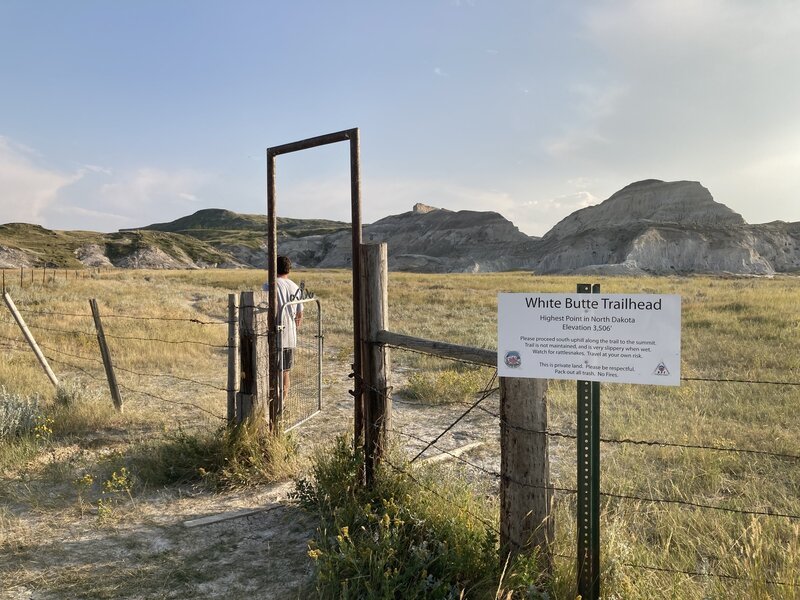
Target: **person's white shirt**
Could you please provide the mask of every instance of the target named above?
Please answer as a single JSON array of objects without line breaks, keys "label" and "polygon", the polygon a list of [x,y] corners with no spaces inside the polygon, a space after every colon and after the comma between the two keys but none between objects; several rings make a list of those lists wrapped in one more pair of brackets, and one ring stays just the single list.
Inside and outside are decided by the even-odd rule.
[{"label": "person's white shirt", "polygon": [[[296,317],[302,315],[303,309],[302,304],[292,304],[286,305],[292,301],[299,298],[299,286],[287,277],[276,277],[278,317],[281,321],[282,328],[281,337],[281,348],[286,349],[296,347],[297,338]],[[269,286],[268,282],[263,285],[263,291],[268,291]]]}]

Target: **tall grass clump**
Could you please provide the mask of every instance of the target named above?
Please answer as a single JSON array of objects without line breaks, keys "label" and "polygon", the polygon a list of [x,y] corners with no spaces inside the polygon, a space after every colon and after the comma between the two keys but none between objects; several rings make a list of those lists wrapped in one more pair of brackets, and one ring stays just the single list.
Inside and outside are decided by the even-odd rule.
[{"label": "tall grass clump", "polygon": [[111,399],[95,390],[87,387],[77,380],[70,380],[61,382],[47,411],[52,420],[53,435],[60,438],[80,437],[106,429],[120,422],[123,418],[113,407]]},{"label": "tall grass clump", "polygon": [[[462,478],[442,477],[442,473],[420,469],[411,474],[388,466],[378,469],[372,489],[367,489],[359,484],[359,474],[363,465],[362,453],[354,451],[347,438],[338,438],[333,446],[317,453],[309,477],[297,482],[295,497],[302,506],[319,514],[321,521],[317,534],[309,545],[309,555],[317,565],[316,591],[319,598],[435,598],[494,597],[499,568],[496,534],[477,516],[488,511]],[[392,464],[401,459],[391,457]]]},{"label": "tall grass clump", "polygon": [[232,489],[270,483],[287,479],[297,474],[302,464],[295,439],[286,434],[269,432],[257,419],[232,428],[223,427],[211,432],[189,433],[181,430],[168,434],[165,439],[147,443],[132,452],[130,460],[132,470],[142,483],[156,486],[172,484],[202,483],[216,489]]}]

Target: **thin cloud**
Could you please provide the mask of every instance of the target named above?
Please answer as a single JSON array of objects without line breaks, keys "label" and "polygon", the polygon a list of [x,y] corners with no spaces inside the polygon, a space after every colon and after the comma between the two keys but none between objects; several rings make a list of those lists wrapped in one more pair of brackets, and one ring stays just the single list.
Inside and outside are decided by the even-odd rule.
[{"label": "thin cloud", "polygon": [[545,150],[551,157],[562,159],[569,158],[574,155],[580,153],[585,153],[596,150],[600,146],[608,145],[610,143],[609,139],[597,131],[594,126],[589,126],[585,129],[576,129],[568,130],[560,136],[545,141]]},{"label": "thin cloud", "polygon": [[3,199],[0,205],[0,222],[12,222],[16,221],[38,223],[42,223],[48,210],[56,201],[60,191],[80,180],[84,175],[83,171],[72,173],[63,173],[39,164],[42,156],[37,152],[4,136],[0,136],[0,190]]}]

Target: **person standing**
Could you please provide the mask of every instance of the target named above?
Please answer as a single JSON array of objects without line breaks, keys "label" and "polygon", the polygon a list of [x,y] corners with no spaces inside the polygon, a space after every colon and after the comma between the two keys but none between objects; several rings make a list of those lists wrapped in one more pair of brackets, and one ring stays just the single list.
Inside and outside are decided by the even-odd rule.
[{"label": "person standing", "polygon": [[[300,299],[299,286],[288,277],[292,267],[291,260],[285,256],[277,256],[276,282],[277,302],[277,315],[281,322],[282,376],[283,399],[287,397],[290,385],[290,371],[293,365],[294,356],[297,340],[297,330],[301,325],[303,314],[303,304],[288,304],[296,299]],[[268,291],[269,283],[264,283],[263,290]]]}]

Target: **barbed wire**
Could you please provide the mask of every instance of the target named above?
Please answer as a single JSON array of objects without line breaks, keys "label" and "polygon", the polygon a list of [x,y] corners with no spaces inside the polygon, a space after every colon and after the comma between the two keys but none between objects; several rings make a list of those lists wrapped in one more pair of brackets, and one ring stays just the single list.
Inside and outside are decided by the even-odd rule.
[{"label": "barbed wire", "polygon": [[[777,580],[749,578],[719,573],[691,571],[620,562],[623,566],[675,574],[679,574],[691,576],[702,576],[733,580],[759,582],[775,585],[797,587],[798,583],[786,582]],[[577,490],[555,486],[547,486],[518,481],[510,477],[502,475],[471,462],[458,455],[437,446],[437,449],[470,467],[489,475],[527,487],[565,493],[576,494]],[[649,499],[653,501],[686,504],[696,507],[723,510],[727,510],[744,514],[756,514],[770,516],[783,516],[793,518],[800,518],[800,516],[750,511],[743,511],[693,503],[682,501]],[[424,443],[423,439],[415,435],[399,430],[393,429],[392,432],[400,434]],[[643,498],[601,492],[601,494],[610,497],[642,500]],[[411,474],[387,462],[391,467],[414,479]],[[577,560],[577,557],[554,554],[562,558]],[[488,523],[478,515],[471,514],[472,518],[477,518],[486,524]],[[498,530],[492,525],[493,530],[499,534]],[[435,492],[431,488],[425,488],[432,492]],[[442,495],[438,495],[444,499]]]},{"label": "barbed wire", "polygon": [[192,403],[173,400],[164,397],[150,392],[135,389],[118,382],[119,387],[133,393],[146,396],[175,405],[191,407],[196,409],[222,421],[227,421],[227,418],[219,415],[209,410]]},{"label": "barbed wire", "polygon": [[[162,373],[150,373],[137,371],[114,364],[113,367],[115,371],[119,371],[145,377],[160,378],[164,377],[195,384],[217,390],[227,392],[230,390],[205,382],[172,374]],[[75,354],[54,348],[46,344],[40,343],[39,346],[52,352],[73,358],[90,361],[101,364],[104,364],[101,359],[91,356]]]},{"label": "barbed wire", "polygon": [[[170,340],[158,338],[135,336],[125,336],[114,334],[104,333],[105,338],[133,341],[141,341],[156,342],[181,345],[184,344],[195,344],[215,348],[221,348],[226,349],[231,347],[227,344],[223,345],[196,340]],[[28,324],[28,327],[40,330],[68,335],[81,335],[91,337],[96,337],[97,333],[74,330],[66,330],[33,324]]]},{"label": "barbed wire", "polygon": [[388,343],[381,343],[381,345],[390,348],[427,356],[432,356],[441,359],[453,362],[467,364],[487,368],[496,368],[496,365],[490,365],[482,362],[459,358],[439,355],[426,351]]},{"label": "barbed wire", "polygon": [[[110,318],[140,320],[170,321],[189,322],[202,325],[228,324],[232,322],[231,320],[211,320],[205,321],[197,318],[181,317],[160,317],[136,315],[130,315],[115,313],[103,313],[102,319]],[[39,311],[31,309],[18,308],[19,312],[31,314],[50,316],[57,316],[80,317],[93,318],[92,313],[75,313],[55,311]]]},{"label": "barbed wire", "polygon": [[795,520],[800,520],[800,514],[782,513],[771,510],[757,510],[739,509],[693,502],[688,500],[678,499],[656,498],[626,494],[622,494],[600,491],[599,494],[606,497],[625,500],[632,500],[649,503],[672,504],[688,506],[696,508],[721,511],[751,516],[757,516],[780,517]]},{"label": "barbed wire", "polygon": [[[406,476],[413,482],[430,493],[445,501],[449,501],[449,499],[437,490],[423,483],[411,473],[408,470],[400,468],[384,457],[381,461],[397,472]],[[491,522],[483,517],[472,512],[466,509],[462,508],[462,510],[473,518],[483,523],[488,528],[498,535],[500,535],[499,529]]]},{"label": "barbed wire", "polygon": [[[132,393],[146,396],[174,405],[191,407],[218,419],[226,421],[227,419],[208,410],[194,403],[178,401],[166,398],[162,396],[145,391],[132,388],[122,383],[117,382],[118,387]],[[44,354],[49,361],[69,367],[82,373],[94,380],[103,382],[106,381],[105,377],[98,376],[79,366],[69,362]]]},{"label": "barbed wire", "polygon": [[423,454],[449,431],[454,427],[494,391],[492,387],[497,377],[497,370],[495,369],[492,376],[485,386],[483,391],[477,400],[465,411],[460,415],[449,425],[433,440],[414,457],[410,462],[413,463],[423,455]]},{"label": "barbed wire", "polygon": [[[701,377],[681,377],[680,381],[695,382],[732,383],[754,384],[775,385],[800,386],[800,382],[790,381],[765,380],[753,379],[723,378]],[[395,344],[383,343],[384,346],[395,349],[427,356],[433,356],[441,359],[459,363],[474,365],[489,368],[493,366],[485,363],[461,358],[443,356],[423,350],[408,348],[408,347]],[[485,349],[490,351],[493,349]]]},{"label": "barbed wire", "polygon": [[[800,460],[800,455],[755,449],[750,449],[710,445],[670,442],[658,440],[640,440],[624,438],[618,439],[601,437],[599,442],[611,444],[624,444],[686,449],[695,449],[734,453],[759,455],[796,461]],[[503,425],[515,430],[538,435],[545,435],[550,437],[574,440],[578,438],[576,434],[546,430],[536,430],[515,425],[503,420],[499,414],[479,405],[479,410],[501,421]]]},{"label": "barbed wire", "polygon": [[[454,453],[439,446],[433,446],[442,453],[448,455],[466,465],[494,478],[507,480],[519,485],[536,489],[540,489],[572,494],[577,493],[577,490],[549,485],[549,486],[533,484],[516,480],[508,476],[504,476],[498,472],[491,470],[467,460],[460,455]],[[417,436],[401,430],[391,429],[392,432],[418,441],[424,443],[428,443],[424,439]]]},{"label": "barbed wire", "polygon": [[695,381],[702,382],[725,383],[759,384],[785,386],[800,386],[800,382],[787,381],[765,380],[734,379],[728,378],[689,377],[680,377],[681,381]]},{"label": "barbed wire", "polygon": [[[752,516],[782,517],[794,520],[800,520],[800,515],[789,513],[783,513],[772,510],[739,509],[693,502],[688,500],[669,498],[657,498],[627,494],[600,491],[599,495],[615,499],[632,500],[651,503],[674,504],[688,506],[696,508],[721,511]],[[470,462],[457,455],[432,444],[427,447],[433,446],[469,466],[479,470],[488,475],[506,480],[525,487],[558,491],[564,493],[577,493],[576,489],[566,488],[555,486],[534,484],[517,480],[506,474],[501,474]],[[392,430],[398,433],[423,441],[415,436],[399,430]]]},{"label": "barbed wire", "polygon": [[[646,565],[619,561],[615,564],[626,567],[680,575],[716,578],[728,580],[743,581],[757,583],[766,583],[772,585],[792,587],[799,587],[800,583],[782,581],[769,579],[758,579],[708,571],[696,571]],[[552,556],[563,559],[576,561],[577,557],[553,552]]]},{"label": "barbed wire", "polygon": [[756,583],[766,583],[772,585],[791,587],[799,587],[799,583],[790,582],[768,579],[758,579],[719,573],[683,570],[645,565],[633,563],[619,562],[618,564],[627,567],[681,575],[710,577],[729,580],[744,581]]}]

